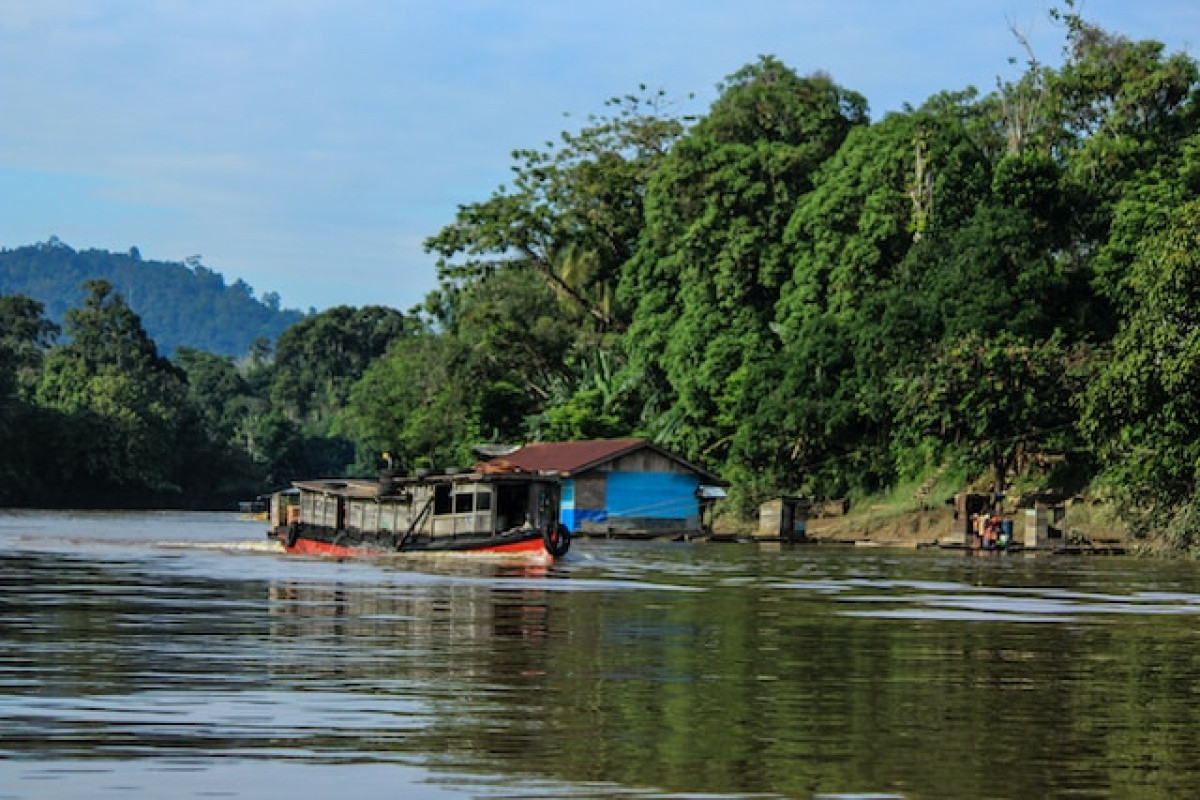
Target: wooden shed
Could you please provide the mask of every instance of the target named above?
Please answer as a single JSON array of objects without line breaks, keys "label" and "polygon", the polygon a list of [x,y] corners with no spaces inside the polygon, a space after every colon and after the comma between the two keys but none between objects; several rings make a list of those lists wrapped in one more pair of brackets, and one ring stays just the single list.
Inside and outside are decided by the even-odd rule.
[{"label": "wooden shed", "polygon": [[642,438],[535,443],[489,461],[488,466],[557,474],[562,482],[561,521],[574,533],[620,536],[658,536],[699,534],[705,530],[705,512],[719,493],[708,491],[707,487],[722,487],[728,485],[718,476]]}]

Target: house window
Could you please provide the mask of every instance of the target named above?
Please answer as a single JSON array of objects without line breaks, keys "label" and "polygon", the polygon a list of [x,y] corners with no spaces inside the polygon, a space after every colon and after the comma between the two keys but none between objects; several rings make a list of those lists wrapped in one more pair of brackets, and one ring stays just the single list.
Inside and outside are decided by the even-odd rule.
[{"label": "house window", "polygon": [[492,498],[491,491],[478,491],[475,495],[475,509],[478,511],[489,511],[491,508],[491,502]]},{"label": "house window", "polygon": [[473,508],[474,494],[466,493],[459,493],[454,496],[454,513],[459,514],[472,512]]}]

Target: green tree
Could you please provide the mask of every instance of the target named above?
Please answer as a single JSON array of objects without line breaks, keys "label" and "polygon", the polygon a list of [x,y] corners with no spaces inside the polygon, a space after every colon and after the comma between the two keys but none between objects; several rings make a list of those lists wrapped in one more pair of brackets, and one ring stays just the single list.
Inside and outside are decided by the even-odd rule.
[{"label": "green tree", "polygon": [[197,434],[188,447],[190,485],[193,492],[210,496],[252,496],[268,486],[278,485],[278,481],[268,480],[262,473],[261,464],[254,461],[255,432],[262,417],[268,413],[268,402],[262,387],[257,394],[243,373],[229,357],[181,347],[176,349],[175,362],[185,375],[189,405],[196,410]]},{"label": "green tree", "polygon": [[488,200],[460,206],[454,222],[426,241],[426,249],[438,255],[438,272],[447,280],[476,279],[490,273],[501,263],[529,270],[541,277],[583,327],[600,331],[624,328],[628,314],[613,302],[620,270],[635,249],[643,224],[643,200],[647,183],[671,145],[683,132],[683,121],[670,115],[665,93],[647,93],[643,85],[641,94],[612,99],[606,104],[612,114],[592,116],[578,133],[562,132],[559,142],[548,142],[544,150],[525,149],[514,152],[513,184],[500,187]]},{"label": "green tree", "polygon": [[[1094,261],[1097,290],[1118,304],[1136,247],[1130,248],[1127,231],[1113,231],[1113,221],[1130,195],[1145,197],[1146,177],[1178,165],[1182,151],[1200,123],[1200,66],[1185,53],[1167,54],[1163,45],[1154,41],[1136,41],[1104,31],[1075,14],[1073,3],[1067,3],[1067,11],[1059,15],[1068,29],[1066,61],[1050,82],[1049,90],[1055,99],[1061,136],[1055,158],[1065,165],[1065,187],[1071,203],[1075,237],[1070,253],[1085,261],[1100,247],[1102,255]],[[1106,246],[1115,237],[1116,247]]]},{"label": "green tree", "polygon": [[410,469],[418,463],[460,464],[471,459],[471,448],[483,441],[520,442],[525,436],[527,422],[570,395],[576,378],[566,366],[577,329],[559,316],[560,301],[536,273],[515,265],[505,265],[486,275],[464,280],[448,280],[427,300],[435,318],[423,333],[398,342],[364,374],[352,391],[350,406],[351,426],[369,451],[389,451]]},{"label": "green tree", "polygon": [[1128,316],[1112,342],[1112,354],[1088,389],[1082,409],[1081,429],[1094,443],[1110,486],[1115,486],[1124,506],[1141,531],[1167,530],[1171,542],[1182,549],[1200,545],[1200,473],[1200,396],[1194,390],[1200,378],[1200,202],[1192,200],[1171,213],[1163,230],[1146,242],[1125,283],[1131,295]]},{"label": "green tree", "polygon": [[35,384],[45,350],[52,345],[59,332],[59,326],[44,317],[44,305],[28,297],[20,295],[2,295],[0,299],[0,398],[15,394],[28,397],[30,390]]},{"label": "green tree", "polygon": [[186,376],[189,400],[200,410],[207,439],[215,443],[229,444],[237,441],[237,435],[243,423],[245,413],[258,404],[252,396],[248,385],[231,358],[188,348],[182,347],[177,349],[174,361]]},{"label": "green tree", "polygon": [[381,356],[393,341],[409,334],[410,325],[402,313],[384,306],[367,306],[360,308],[338,306],[299,321],[281,334],[276,345],[271,396],[274,407],[291,415],[298,422],[327,422],[345,406],[351,387],[372,361]]},{"label": "green tree", "polygon": [[87,496],[90,488],[100,492],[111,487],[130,493],[179,493],[185,477],[180,470],[183,452],[178,448],[191,421],[182,373],[157,354],[156,346],[141,327],[140,319],[106,281],[90,281],[85,286],[89,293],[82,307],[67,312],[65,331],[70,341],[49,351],[37,390],[38,403],[70,418],[70,425],[52,445],[61,477],[81,479],[81,496]]},{"label": "green tree", "polygon": [[1136,294],[1130,291],[1127,281],[1136,272],[1132,267],[1146,243],[1170,224],[1172,211],[1200,194],[1200,134],[1194,134],[1182,142],[1176,153],[1165,155],[1161,161],[1151,168],[1141,171],[1127,183],[1113,207],[1113,214],[1107,237],[1092,262],[1093,283],[1094,289],[1111,303],[1110,314],[1093,325],[1105,340],[1112,338],[1118,319],[1136,308]]},{"label": "green tree", "polygon": [[954,445],[978,463],[988,464],[996,491],[1006,491],[1027,460],[1049,441],[1059,439],[1071,427],[1075,416],[1071,402],[1079,390],[1078,353],[1064,347],[1057,337],[1030,343],[1004,330],[991,336],[982,331],[972,331],[939,347],[927,369],[909,380],[898,376],[891,387],[899,399],[897,410],[897,437],[915,444],[926,438]]},{"label": "green tree", "polygon": [[59,330],[57,326],[43,316],[43,304],[24,296],[0,296],[0,503],[29,502],[41,496],[45,489],[47,432],[54,429],[56,420],[32,403],[45,351],[51,346]]},{"label": "green tree", "polygon": [[639,250],[622,279],[621,296],[637,306],[628,341],[633,370],[648,387],[644,423],[655,438],[695,459],[718,460],[724,456],[750,394],[759,390],[748,381],[756,362],[770,356],[777,341],[769,326],[785,274],[782,247],[784,228],[794,206],[811,187],[816,168],[836,150],[850,129],[866,122],[866,101],[822,75],[801,78],[774,58],[765,57],[730,76],[708,115],[677,143],[650,182],[646,204],[646,230]]},{"label": "green tree", "polygon": [[857,392],[860,382],[855,380],[855,349],[852,327],[836,314],[822,313],[805,316],[803,332],[773,358],[758,365],[752,382],[761,389],[756,407],[748,411],[734,439],[727,477],[735,485],[732,497],[740,513],[747,516],[768,496],[800,490],[818,497],[842,497],[851,488],[876,488],[873,483],[884,469],[873,463],[872,454],[881,451],[879,426],[864,418]]},{"label": "green tree", "polygon": [[256,472],[267,487],[282,487],[297,479],[314,476],[343,476],[355,459],[355,445],[346,438],[306,432],[302,426],[280,411],[271,410],[263,414],[253,416],[247,420],[245,431],[254,461]]},{"label": "green tree", "polygon": [[801,488],[818,495],[838,495],[851,489],[872,490],[894,479],[896,468],[888,445],[895,398],[887,389],[892,374],[918,366],[937,336],[941,318],[953,308],[939,304],[922,283],[941,268],[931,255],[936,243],[970,219],[987,193],[991,170],[960,120],[964,112],[954,104],[948,113],[924,111],[890,115],[879,123],[852,129],[840,149],[818,169],[813,188],[796,205],[784,234],[784,253],[791,272],[778,297],[772,329],[779,339],[778,353],[759,367],[750,383],[759,390],[741,411],[744,422],[734,441],[732,470],[744,484],[759,475],[763,493]]},{"label": "green tree", "polygon": [[365,447],[376,452],[390,452],[405,469],[431,465],[457,465],[462,462],[464,444],[469,447],[471,435],[476,429],[470,413],[471,403],[467,395],[472,383],[463,369],[469,356],[468,352],[453,336],[424,333],[396,341],[385,356],[372,364],[352,389],[350,417],[353,430]]},{"label": "green tree", "polygon": [[[500,425],[497,434],[503,437],[519,436],[521,417],[548,402],[554,384],[565,375],[564,363],[573,347],[578,328],[564,319],[554,293],[535,274],[523,269],[507,266],[459,287],[454,294],[454,313],[440,321],[442,330],[459,341],[469,354],[464,378],[478,386],[500,381],[517,388],[523,414],[514,418],[515,426]],[[495,421],[483,420],[484,431],[496,426]]]},{"label": "green tree", "polygon": [[575,353],[567,364],[567,373],[551,385],[551,393],[542,413],[525,418],[532,440],[549,441],[565,441],[624,437],[635,430],[636,422],[632,414],[637,388],[631,372],[619,368],[620,358],[605,350],[598,350],[593,353]]}]

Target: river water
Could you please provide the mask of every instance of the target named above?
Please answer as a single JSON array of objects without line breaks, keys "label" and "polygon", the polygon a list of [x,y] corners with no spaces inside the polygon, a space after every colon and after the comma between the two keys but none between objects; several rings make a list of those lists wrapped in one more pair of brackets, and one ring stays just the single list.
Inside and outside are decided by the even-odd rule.
[{"label": "river water", "polygon": [[549,568],[465,558],[338,561],[287,557],[266,544],[263,525],[230,514],[6,512],[0,512],[0,798],[723,798],[1152,798],[1200,797],[1200,565],[1119,557],[969,556],[958,553],[816,546],[783,548],[744,544],[576,541],[567,559]]}]

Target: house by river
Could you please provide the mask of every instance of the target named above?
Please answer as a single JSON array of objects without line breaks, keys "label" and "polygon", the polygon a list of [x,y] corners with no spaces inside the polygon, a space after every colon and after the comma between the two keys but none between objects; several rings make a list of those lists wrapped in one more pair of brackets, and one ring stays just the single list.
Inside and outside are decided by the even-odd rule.
[{"label": "house by river", "polygon": [[692,536],[707,532],[714,500],[724,495],[722,478],[642,438],[533,443],[491,460],[489,465],[557,474],[562,482],[560,519],[574,534],[635,537]]}]

